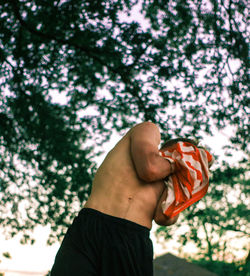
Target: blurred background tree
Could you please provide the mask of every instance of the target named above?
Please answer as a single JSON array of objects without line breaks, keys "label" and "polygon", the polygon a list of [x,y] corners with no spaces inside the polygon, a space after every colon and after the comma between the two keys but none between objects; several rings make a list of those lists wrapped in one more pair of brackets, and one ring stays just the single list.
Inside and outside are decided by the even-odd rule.
[{"label": "blurred background tree", "polygon": [[[230,126],[232,130],[228,151],[248,152],[249,133],[248,58],[247,2],[242,0],[188,0],[162,1],[144,0],[138,1],[116,0],[112,1],[92,0],[42,0],[2,0],[0,4],[0,83],[1,87],[0,104],[0,200],[0,221],[8,236],[13,236],[18,232],[23,232],[23,243],[31,239],[29,232],[38,224],[51,226],[51,235],[48,242],[52,243],[62,236],[83,202],[87,199],[91,188],[91,180],[96,169],[95,158],[102,151],[102,147],[114,131],[121,135],[134,124],[147,119],[160,125],[164,139],[174,136],[194,136],[198,138],[206,134],[211,135]],[[191,239],[199,243],[194,230],[203,227],[206,235],[199,246],[203,255],[210,259],[219,254],[216,248],[223,248],[221,237],[230,229],[245,235],[247,186],[247,159],[231,169],[228,164],[221,164],[214,173],[209,196],[201,202],[205,207],[201,209],[194,205],[187,213],[190,229],[187,236],[181,235],[182,243]],[[226,196],[237,187],[239,193],[236,209]]]},{"label": "blurred background tree", "polygon": [[[206,196],[197,204],[191,205],[193,206],[182,213],[181,218],[176,224],[169,228],[163,227],[159,227],[156,232],[157,238],[164,237],[166,241],[175,237],[179,244],[179,254],[186,257],[192,261],[204,266],[208,269],[217,273],[221,276],[234,275],[246,275],[245,270],[246,260],[239,260],[236,256],[238,251],[244,249],[247,253],[249,249],[248,239],[249,237],[249,203],[249,192],[250,182],[247,178],[247,169],[245,165],[238,167],[232,167],[227,164],[223,169],[219,168],[213,171],[209,190]],[[197,249],[197,254],[188,254],[186,249],[191,244],[195,245]],[[232,263],[230,266],[226,263]],[[245,159],[241,164],[245,162]]]}]

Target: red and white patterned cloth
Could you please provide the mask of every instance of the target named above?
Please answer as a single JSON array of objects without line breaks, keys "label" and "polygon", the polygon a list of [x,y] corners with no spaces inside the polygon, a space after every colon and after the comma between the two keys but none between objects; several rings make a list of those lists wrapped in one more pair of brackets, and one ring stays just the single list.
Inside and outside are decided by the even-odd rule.
[{"label": "red and white patterned cloth", "polygon": [[199,148],[188,142],[178,142],[172,146],[166,151],[160,151],[160,155],[172,163],[175,163],[175,173],[171,175],[164,181],[168,190],[168,195],[166,199],[162,204],[162,208],[165,215],[171,218],[175,216],[188,207],[202,198],[206,194],[209,183],[209,168],[213,162],[213,157],[208,151],[202,148]]}]

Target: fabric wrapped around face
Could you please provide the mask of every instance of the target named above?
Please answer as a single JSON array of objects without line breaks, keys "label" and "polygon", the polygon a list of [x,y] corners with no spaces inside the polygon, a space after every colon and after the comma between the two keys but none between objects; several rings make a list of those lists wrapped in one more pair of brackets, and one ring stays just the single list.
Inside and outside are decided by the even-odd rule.
[{"label": "fabric wrapped around face", "polygon": [[188,207],[202,198],[206,194],[209,183],[209,168],[213,162],[213,157],[208,151],[202,148],[199,148],[188,142],[179,142],[171,146],[165,151],[160,151],[159,154],[171,163],[174,163],[176,169],[174,173],[164,180],[166,186],[168,190],[168,195],[166,199],[162,204],[163,213],[168,217],[171,218],[175,216]]}]

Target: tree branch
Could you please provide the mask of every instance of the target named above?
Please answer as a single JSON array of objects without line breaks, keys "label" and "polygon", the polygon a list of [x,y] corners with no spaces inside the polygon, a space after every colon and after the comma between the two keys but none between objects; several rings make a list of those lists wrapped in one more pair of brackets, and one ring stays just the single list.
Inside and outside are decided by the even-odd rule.
[{"label": "tree branch", "polygon": [[[111,71],[116,74],[119,73],[111,66],[110,66],[103,61],[100,57],[91,51],[92,49],[82,45],[79,45],[72,43],[72,41],[65,39],[59,38],[59,36],[55,36],[47,33],[44,33],[32,27],[31,28],[31,24],[26,22],[22,17],[19,11],[18,5],[18,1],[16,0],[11,0],[12,5],[14,13],[21,25],[23,27],[31,33],[47,40],[54,40],[60,44],[65,45],[65,44],[71,46],[84,52],[89,56],[97,61],[104,66],[105,66]],[[98,53],[101,51],[97,48],[94,49]]]},{"label": "tree branch", "polygon": [[[116,68],[112,67],[101,59],[99,54],[100,50],[97,48],[93,49],[96,53],[93,52],[93,50],[83,45],[78,45],[74,43],[69,39],[63,39],[58,36],[60,35],[54,35],[47,33],[42,32],[34,28],[31,24],[26,22],[22,17],[20,13],[17,0],[11,0],[12,5],[14,13],[21,25],[23,27],[31,33],[35,35],[43,38],[47,40],[53,40],[63,45],[68,45],[85,52],[88,56],[92,58],[107,68],[116,75],[119,75],[124,83],[128,88],[127,92],[136,98],[139,109],[143,110],[146,120],[150,119],[144,102],[138,94],[133,80],[131,80],[131,72],[134,67],[138,62],[140,58],[146,51],[150,44],[137,56],[132,65],[128,66],[123,65]],[[121,68],[123,70],[116,70]]]},{"label": "tree branch", "polygon": [[206,241],[208,246],[208,250],[207,254],[209,258],[210,261],[213,261],[212,257],[213,255],[212,244],[211,244],[207,229],[206,228],[205,222],[202,220],[202,224],[204,229],[204,231],[206,235]]}]

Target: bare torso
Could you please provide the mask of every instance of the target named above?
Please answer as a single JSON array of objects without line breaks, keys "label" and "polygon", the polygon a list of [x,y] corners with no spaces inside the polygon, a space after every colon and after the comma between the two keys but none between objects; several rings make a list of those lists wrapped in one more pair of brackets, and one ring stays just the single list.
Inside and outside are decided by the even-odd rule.
[{"label": "bare torso", "polygon": [[97,172],[94,179],[91,194],[85,206],[85,207],[92,208],[107,214],[132,221],[148,228],[151,228],[157,204],[164,190],[164,185],[163,181],[159,181],[152,183],[145,182],[138,177],[132,160],[130,146],[130,130],[109,153],[100,167]]}]

